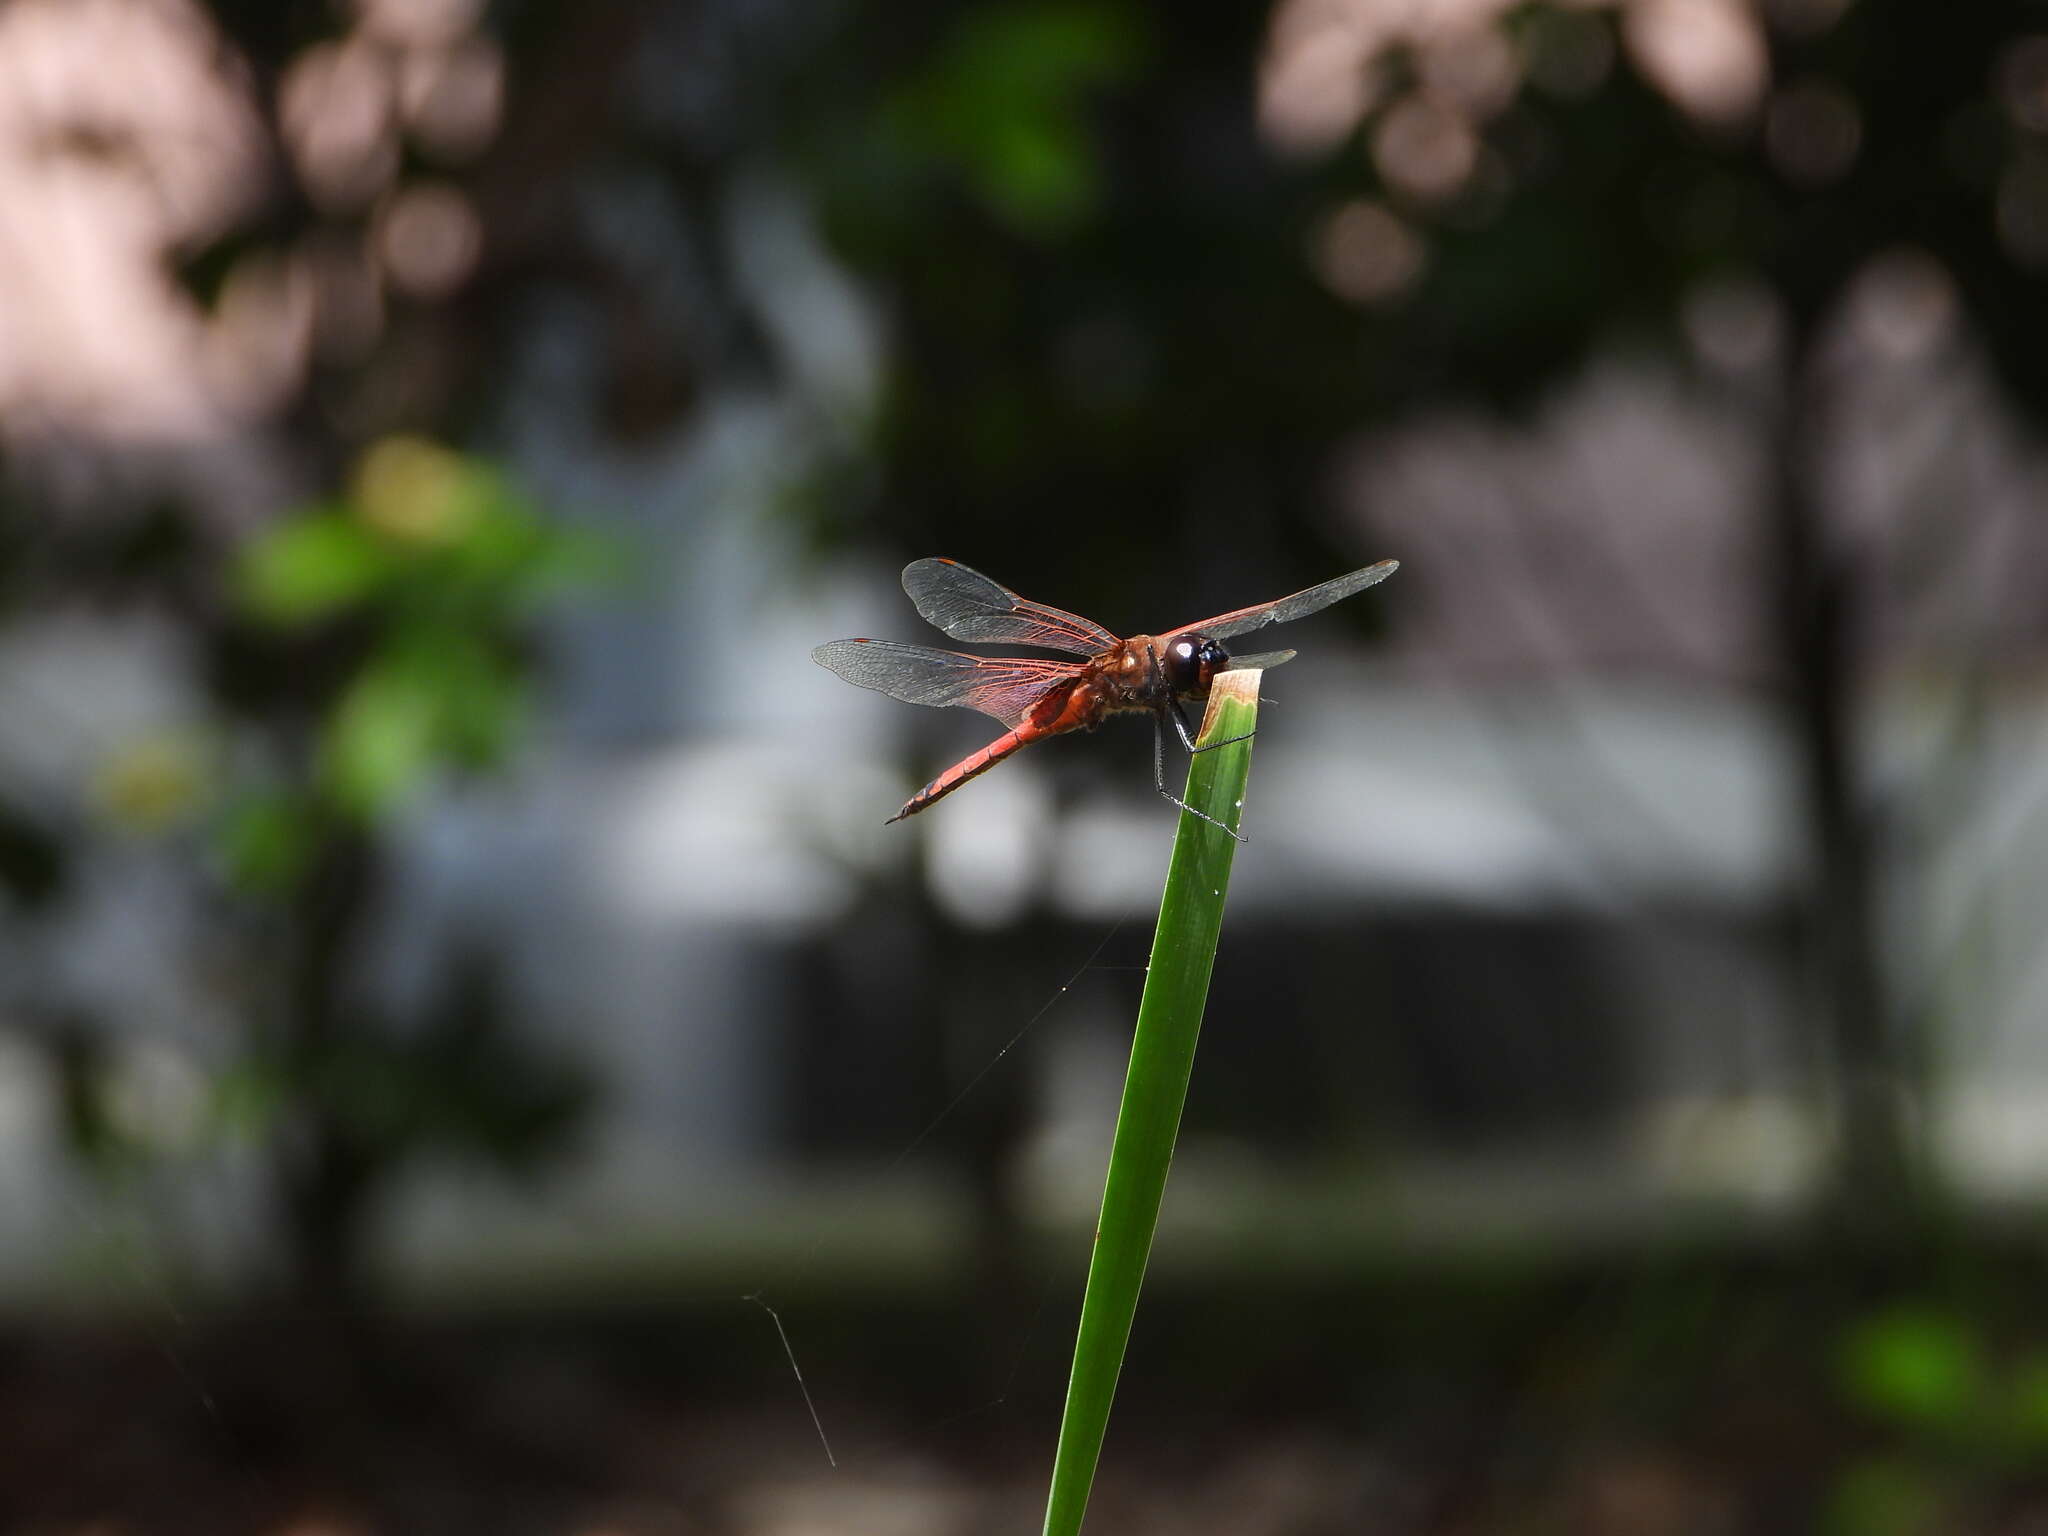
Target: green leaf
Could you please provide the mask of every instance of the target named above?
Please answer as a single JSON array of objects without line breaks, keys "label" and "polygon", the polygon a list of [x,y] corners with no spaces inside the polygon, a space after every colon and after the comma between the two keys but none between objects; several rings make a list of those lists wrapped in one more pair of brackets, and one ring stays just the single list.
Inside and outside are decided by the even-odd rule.
[{"label": "green leaf", "polygon": [[1958,1318],[1928,1308],[1900,1307],[1872,1317],[1850,1331],[1842,1354],[1843,1383],[1852,1400],[1867,1410],[1900,1423],[1922,1427],[1952,1427],[1974,1411],[1981,1400],[1985,1382],[1976,1338]]},{"label": "green leaf", "polygon": [[245,548],[235,578],[236,593],[247,612],[264,621],[287,626],[307,624],[328,617],[377,593],[392,574],[395,565],[383,541],[371,530],[348,516],[327,509],[295,516],[266,530]]},{"label": "green leaf", "polygon": [[517,674],[488,648],[471,637],[447,635],[429,650],[423,664],[436,698],[437,748],[450,760],[466,768],[494,767],[505,755],[525,718],[525,690]]},{"label": "green leaf", "polygon": [[230,879],[247,891],[275,892],[294,884],[315,858],[321,834],[316,809],[300,795],[278,792],[251,793],[228,808],[217,833],[217,845]]},{"label": "green leaf", "polygon": [[982,196],[1012,226],[1039,235],[1055,235],[1075,226],[1093,211],[1099,200],[1102,178],[1084,133],[1062,117],[1035,116],[1012,119],[987,139],[979,169]]},{"label": "green leaf", "polygon": [[438,767],[486,768],[501,762],[525,718],[525,690],[516,670],[483,639],[446,623],[416,621],[396,635],[387,650],[369,662],[343,695],[329,719],[322,746],[320,770],[325,790],[348,814],[372,819],[401,803]]},{"label": "green leaf", "polygon": [[950,165],[999,219],[1030,236],[1062,236],[1093,212],[1100,199],[1103,177],[1085,118],[1086,93],[1127,78],[1139,52],[1136,28],[1121,6],[1058,0],[1048,3],[980,7],[966,12],[928,75],[889,105],[884,129],[893,151],[908,161]]},{"label": "green leaf", "polygon": [[[1225,829],[1183,811],[1164,891],[1109,1166],[1047,1506],[1045,1536],[1074,1536],[1081,1528],[1169,1172],[1217,947],[1236,843]],[[1194,756],[1184,800],[1191,806],[1234,827],[1238,822],[1248,777],[1251,742],[1245,739]],[[1238,670],[1218,678],[1202,740],[1247,736],[1256,727],[1259,672]]]},{"label": "green leaf", "polygon": [[371,665],[349,686],[328,722],[320,756],[320,773],[325,789],[344,810],[371,819],[397,803],[420,782],[434,761],[437,732],[437,695],[429,676],[399,659]]}]

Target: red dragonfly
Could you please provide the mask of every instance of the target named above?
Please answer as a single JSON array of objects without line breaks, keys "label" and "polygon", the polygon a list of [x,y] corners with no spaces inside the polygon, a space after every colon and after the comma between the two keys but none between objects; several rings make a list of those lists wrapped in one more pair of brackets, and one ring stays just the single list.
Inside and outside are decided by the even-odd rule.
[{"label": "red dragonfly", "polygon": [[1398,569],[1398,561],[1386,560],[1275,601],[1233,611],[1156,636],[1120,638],[1086,618],[1023,598],[990,578],[950,559],[928,558],[910,563],[901,581],[921,617],[957,641],[1030,645],[1085,658],[1078,662],[1015,657],[987,657],[865,638],[839,640],[814,648],[813,659],[850,682],[920,706],[964,706],[991,716],[1007,727],[1002,735],[940,774],[906,802],[890,823],[918,813],[1031,742],[1077,730],[1092,730],[1112,713],[1149,712],[1155,720],[1155,787],[1170,803],[1221,826],[1171,793],[1164,782],[1164,741],[1169,721],[1188,752],[1198,751],[1182,703],[1207,699],[1213,678],[1224,670],[1270,668],[1294,657],[1292,650],[1233,658],[1220,642],[1267,626],[1304,618],[1378,583]]}]

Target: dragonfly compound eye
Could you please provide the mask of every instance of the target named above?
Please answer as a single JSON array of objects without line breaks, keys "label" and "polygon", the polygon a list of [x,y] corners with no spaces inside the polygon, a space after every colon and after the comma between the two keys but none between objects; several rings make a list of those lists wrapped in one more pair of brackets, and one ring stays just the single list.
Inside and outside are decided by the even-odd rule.
[{"label": "dragonfly compound eye", "polygon": [[1221,652],[1213,640],[1182,639],[1174,642],[1167,648],[1164,664],[1167,682],[1174,694],[1199,696],[1207,690],[1213,665],[1208,659],[1211,652]]}]

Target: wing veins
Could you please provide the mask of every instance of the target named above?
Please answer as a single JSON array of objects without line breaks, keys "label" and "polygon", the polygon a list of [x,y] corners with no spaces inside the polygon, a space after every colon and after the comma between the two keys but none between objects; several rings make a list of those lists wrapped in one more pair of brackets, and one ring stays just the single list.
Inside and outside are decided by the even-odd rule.
[{"label": "wing veins", "polygon": [[1092,658],[1120,643],[1117,636],[1084,617],[1025,598],[971,568],[949,559],[925,558],[908,564],[902,574],[902,584],[921,617],[954,639],[974,643],[1009,643],[1033,645]]},{"label": "wing veins", "polygon": [[1076,664],[1031,658],[992,658],[880,640],[848,639],[819,646],[811,653],[814,660],[849,682],[907,702],[930,707],[969,707],[1009,725],[1014,727],[1048,693],[1080,673]]},{"label": "wing veins", "polygon": [[1275,601],[1221,614],[1206,620],[1181,626],[1171,635],[1198,634],[1219,640],[1248,633],[1270,625],[1291,622],[1311,615],[1380,582],[1398,569],[1398,561],[1385,560]]}]

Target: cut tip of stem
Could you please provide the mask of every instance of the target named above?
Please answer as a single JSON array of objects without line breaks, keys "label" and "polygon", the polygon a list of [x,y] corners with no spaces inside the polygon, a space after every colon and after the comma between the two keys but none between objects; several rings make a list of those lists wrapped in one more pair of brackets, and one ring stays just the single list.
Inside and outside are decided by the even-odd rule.
[{"label": "cut tip of stem", "polygon": [[1234,668],[1216,675],[1212,684],[1197,742],[1206,740],[1213,732],[1219,711],[1226,699],[1256,708],[1262,672],[1255,668]]}]

